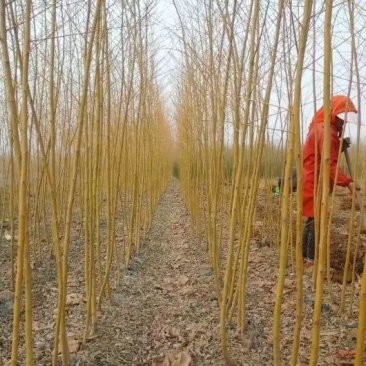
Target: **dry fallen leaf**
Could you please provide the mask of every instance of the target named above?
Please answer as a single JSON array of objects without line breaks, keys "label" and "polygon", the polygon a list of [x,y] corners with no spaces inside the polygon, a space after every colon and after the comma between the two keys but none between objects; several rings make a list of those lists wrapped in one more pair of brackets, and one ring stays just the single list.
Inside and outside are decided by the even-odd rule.
[{"label": "dry fallen leaf", "polygon": [[339,350],[336,352],[336,356],[340,358],[353,358],[355,356],[356,352],[356,350],[354,349],[349,350],[343,349],[345,350]]},{"label": "dry fallen leaf", "polygon": [[192,362],[192,359],[188,353],[184,352],[183,352],[181,353],[180,353],[177,359],[178,360],[173,361],[172,366],[190,366]]},{"label": "dry fallen leaf", "polygon": [[69,287],[79,287],[80,282],[78,278],[73,277],[69,277],[67,281],[68,288]]},{"label": "dry fallen leaf", "polygon": [[85,302],[85,301],[84,297],[80,294],[74,293],[70,294],[68,294],[66,298],[66,306],[73,306],[78,305],[83,302]]},{"label": "dry fallen leaf", "polygon": [[295,281],[294,280],[290,280],[286,278],[284,282],[284,287],[287,288],[294,288],[295,285]]},{"label": "dry fallen leaf", "polygon": [[176,270],[177,269],[181,267],[184,263],[180,262],[174,264],[172,264],[172,268]]},{"label": "dry fallen leaf", "polygon": [[168,354],[165,358],[163,362],[162,366],[191,366],[192,364],[192,359],[190,355],[186,352],[184,351],[175,355],[173,354]]},{"label": "dry fallen leaf", "polygon": [[[67,337],[67,341],[70,355],[78,352],[80,348],[80,346],[82,342],[78,335],[73,333],[68,333]],[[58,355],[62,354],[61,353],[61,344],[59,341],[58,351]]]},{"label": "dry fallen leaf", "polygon": [[274,281],[265,280],[261,279],[258,279],[252,282],[253,287],[254,286],[257,286],[262,288],[263,287],[271,287],[275,285]]},{"label": "dry fallen leaf", "polygon": [[314,269],[314,265],[308,265],[310,266],[305,266],[304,269],[304,273],[307,274],[312,274]]},{"label": "dry fallen leaf", "polygon": [[189,278],[188,277],[184,275],[180,275],[175,283],[178,286],[182,286],[186,285],[189,280]]},{"label": "dry fallen leaf", "polygon": [[179,294],[185,296],[193,292],[194,290],[194,288],[193,287],[188,285],[189,286],[184,286],[183,288],[179,290]]},{"label": "dry fallen leaf", "polygon": [[14,293],[9,290],[4,290],[0,292],[0,303],[11,302],[13,301]]},{"label": "dry fallen leaf", "polygon": [[75,353],[79,350],[81,343],[82,342],[78,339],[74,338],[68,338],[68,342],[69,352],[71,354]]},{"label": "dry fallen leaf", "polygon": [[[331,278],[333,282],[336,282],[342,284],[343,282],[343,271],[333,271],[332,276]],[[347,283],[348,283],[352,282],[352,272],[349,270],[347,273],[347,280],[346,278]]]},{"label": "dry fallen leaf", "polygon": [[[32,324],[32,330],[35,332],[39,331],[41,329],[38,322],[37,321],[33,321]],[[0,365],[1,366],[1,362]]]},{"label": "dry fallen leaf", "polygon": [[325,357],[324,358],[324,363],[327,365],[331,365],[333,366],[336,362],[334,357],[332,356],[327,356]]},{"label": "dry fallen leaf", "polygon": [[180,335],[180,331],[176,328],[168,326],[164,326],[160,331],[159,333],[161,337],[166,338],[172,338],[179,337]]},{"label": "dry fallen leaf", "polygon": [[253,342],[252,337],[247,334],[243,334],[243,333],[239,331],[234,334],[235,339],[238,339],[241,343],[243,347],[243,351],[246,352],[250,351],[253,345]]},{"label": "dry fallen leaf", "polygon": [[325,329],[320,332],[321,336],[337,336],[339,334],[339,330],[337,329]]},{"label": "dry fallen leaf", "polygon": [[174,259],[173,262],[178,262],[184,259],[183,254],[181,254],[177,255]]}]

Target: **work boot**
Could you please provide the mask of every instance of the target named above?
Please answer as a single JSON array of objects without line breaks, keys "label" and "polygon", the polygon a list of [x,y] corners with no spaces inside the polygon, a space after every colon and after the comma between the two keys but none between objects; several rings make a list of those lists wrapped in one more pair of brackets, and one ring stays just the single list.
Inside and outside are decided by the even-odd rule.
[{"label": "work boot", "polygon": [[306,222],[303,233],[302,251],[303,257],[307,262],[311,262],[312,263],[314,262],[315,250],[315,229],[314,218],[309,217]]}]

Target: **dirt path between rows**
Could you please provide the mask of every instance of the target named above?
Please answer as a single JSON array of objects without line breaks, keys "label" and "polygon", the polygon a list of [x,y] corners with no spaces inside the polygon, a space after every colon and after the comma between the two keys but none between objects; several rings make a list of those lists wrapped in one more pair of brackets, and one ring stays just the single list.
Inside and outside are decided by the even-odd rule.
[{"label": "dirt path between rows", "polygon": [[173,183],[168,188],[161,200],[154,218],[151,230],[142,244],[141,250],[135,258],[125,276],[123,283],[113,295],[113,304],[104,306],[103,314],[99,320],[100,328],[100,336],[88,344],[76,356],[76,364],[89,365],[188,365],[190,357],[195,365],[224,365],[221,350],[219,332],[219,311],[214,292],[213,279],[205,246],[194,238],[190,219],[181,196],[178,183]]}]

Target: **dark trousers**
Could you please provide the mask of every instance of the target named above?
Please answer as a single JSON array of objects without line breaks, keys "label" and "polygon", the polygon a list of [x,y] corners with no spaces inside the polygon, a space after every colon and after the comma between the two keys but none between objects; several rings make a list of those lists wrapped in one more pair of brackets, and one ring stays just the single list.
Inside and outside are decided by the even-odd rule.
[{"label": "dark trousers", "polygon": [[314,260],[315,252],[315,227],[314,218],[312,217],[308,217],[306,221],[305,226],[303,231],[303,235],[302,250],[303,258],[308,258],[306,259]]}]

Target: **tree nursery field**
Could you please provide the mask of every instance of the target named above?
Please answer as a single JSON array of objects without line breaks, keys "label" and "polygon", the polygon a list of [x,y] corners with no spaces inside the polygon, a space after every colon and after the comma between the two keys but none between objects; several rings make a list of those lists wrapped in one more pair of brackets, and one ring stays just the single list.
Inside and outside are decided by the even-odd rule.
[{"label": "tree nursery field", "polygon": [[93,366],[170,366],[365,365],[366,293],[366,212],[366,156],[364,112],[366,77],[366,7],[356,1],[178,0],[126,0],[64,1],[0,0],[0,366]]}]

